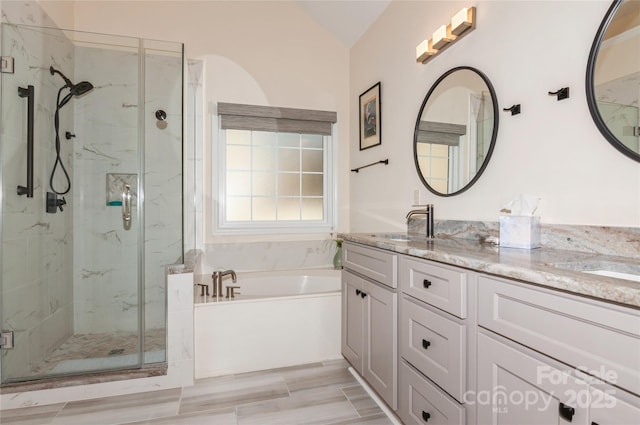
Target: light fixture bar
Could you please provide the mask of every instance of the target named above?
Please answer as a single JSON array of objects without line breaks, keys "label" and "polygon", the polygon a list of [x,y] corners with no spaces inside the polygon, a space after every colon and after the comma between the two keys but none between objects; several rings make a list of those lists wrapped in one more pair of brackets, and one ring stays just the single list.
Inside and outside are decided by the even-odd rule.
[{"label": "light fixture bar", "polygon": [[432,35],[431,39],[422,41],[416,48],[416,61],[423,64],[427,62],[458,40],[469,33],[475,28],[476,24],[475,18],[476,14],[476,7],[464,8],[457,12],[451,19],[449,24],[440,26]]}]

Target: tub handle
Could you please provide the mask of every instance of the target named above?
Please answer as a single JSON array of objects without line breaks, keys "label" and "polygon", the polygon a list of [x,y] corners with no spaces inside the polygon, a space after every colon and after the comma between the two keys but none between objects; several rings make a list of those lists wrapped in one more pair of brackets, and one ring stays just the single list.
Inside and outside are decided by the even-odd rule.
[{"label": "tub handle", "polygon": [[224,297],[228,299],[231,298],[235,298],[235,295],[239,295],[240,294],[239,292],[235,292],[235,289],[239,289],[241,287],[237,286],[226,286],[226,297]]},{"label": "tub handle", "polygon": [[201,290],[201,296],[209,296],[209,285],[207,284],[202,284],[198,283],[197,286],[200,286]]}]

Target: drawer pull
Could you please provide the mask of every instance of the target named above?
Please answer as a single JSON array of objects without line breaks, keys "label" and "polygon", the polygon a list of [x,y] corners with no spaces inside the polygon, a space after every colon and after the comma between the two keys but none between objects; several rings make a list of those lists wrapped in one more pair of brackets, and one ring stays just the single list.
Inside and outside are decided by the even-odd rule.
[{"label": "drawer pull", "polygon": [[572,421],[572,417],[573,417],[575,413],[575,409],[560,402],[559,407],[559,415],[566,420],[570,422]]},{"label": "drawer pull", "polygon": [[422,411],[422,419],[427,423],[430,418],[430,414],[424,411]]},{"label": "drawer pull", "polygon": [[422,342],[422,346],[425,350],[428,349],[431,344],[429,341],[423,339]]},{"label": "drawer pull", "polygon": [[423,285],[425,289],[428,289],[432,284],[432,282],[430,280],[426,279],[423,280]]}]

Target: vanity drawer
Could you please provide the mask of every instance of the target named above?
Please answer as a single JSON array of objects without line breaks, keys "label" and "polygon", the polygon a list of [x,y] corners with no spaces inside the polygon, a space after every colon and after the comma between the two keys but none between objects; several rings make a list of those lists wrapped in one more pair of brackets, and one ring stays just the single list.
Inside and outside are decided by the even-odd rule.
[{"label": "vanity drawer", "polygon": [[455,398],[460,401],[466,389],[466,326],[458,324],[441,313],[437,313],[421,306],[414,300],[405,296],[401,299],[399,324],[400,330],[400,353],[409,363]]},{"label": "vanity drawer", "polygon": [[460,425],[465,423],[465,409],[453,399],[403,361],[401,361],[399,367],[399,384],[398,407],[397,412],[404,424],[424,425],[426,423]]},{"label": "vanity drawer", "polygon": [[346,242],[343,245],[343,264],[344,268],[354,271],[362,275],[393,288],[397,288],[397,255],[387,251]]},{"label": "vanity drawer", "polygon": [[424,260],[418,260],[402,256],[400,260],[400,268],[399,275],[401,290],[405,293],[429,304],[463,319],[467,317],[467,275],[464,271],[440,265]]},{"label": "vanity drawer", "polygon": [[551,291],[482,275],[478,280],[478,323],[482,326],[574,367],[588,371],[606,381],[640,395],[640,311]]}]

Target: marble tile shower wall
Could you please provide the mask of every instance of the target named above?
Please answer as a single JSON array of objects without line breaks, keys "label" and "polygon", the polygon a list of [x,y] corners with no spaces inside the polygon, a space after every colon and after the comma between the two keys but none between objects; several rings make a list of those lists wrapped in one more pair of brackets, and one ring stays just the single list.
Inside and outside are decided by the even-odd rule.
[{"label": "marble tile shower wall", "polygon": [[[75,197],[84,204],[77,220],[79,227],[75,241],[75,332],[80,333],[135,331],[138,325],[138,288],[134,283],[138,276],[137,207],[133,211],[133,225],[128,231],[123,228],[121,206],[106,206],[106,173],[136,174],[139,168],[138,123],[138,51],[76,48],[76,69],[95,85],[94,93],[78,102],[76,131],[77,135],[75,159],[77,168]],[[145,254],[145,327],[149,329],[164,328],[166,297],[163,266],[181,261],[182,245],[182,225],[181,58],[157,54],[145,49],[145,140],[144,144]],[[166,129],[159,129],[154,114],[158,108],[167,111]]]},{"label": "marble tile shower wall", "polygon": [[[64,214],[46,214],[45,209],[45,194],[49,187],[49,175],[55,157],[54,148],[53,120],[57,90],[63,84],[59,77],[50,75],[48,65],[53,64],[71,74],[72,66],[72,45],[61,33],[50,31],[51,37],[44,38],[38,31],[3,24],[3,54],[15,57],[15,74],[2,74],[2,103],[3,124],[1,133],[3,182],[2,229],[2,278],[3,290],[2,305],[5,327],[15,330],[16,349],[2,352],[6,375],[15,376],[26,374],[73,332],[72,244],[71,219],[73,203],[68,204]],[[34,198],[16,195],[16,185],[26,185],[26,120],[27,100],[18,97],[18,86],[34,85],[35,91],[34,145]],[[73,115],[71,107],[61,110],[61,120],[72,123]],[[71,150],[67,150],[63,157],[69,172],[73,173]]]},{"label": "marble tile shower wall", "polygon": [[[183,95],[182,62],[182,55],[168,55],[145,48],[145,226],[145,328],[151,329],[164,327],[166,322],[166,311],[165,265],[182,263],[183,244],[188,246],[183,240],[183,188],[182,99]],[[155,112],[158,108],[167,112],[166,127],[161,129],[155,117]]]},{"label": "marble tile shower wall", "polygon": [[74,321],[76,333],[98,333],[116,331],[135,331],[138,326],[138,286],[131,282],[137,281],[138,269],[138,241],[139,221],[134,207],[131,229],[123,229],[122,206],[106,206],[106,173],[129,173],[136,174],[139,167],[138,128],[138,51],[125,50],[107,51],[102,49],[83,47],[75,50],[76,74],[92,82],[95,90],[74,102],[76,118],[74,146],[75,154],[75,165],[73,199],[82,209],[74,210]]}]

